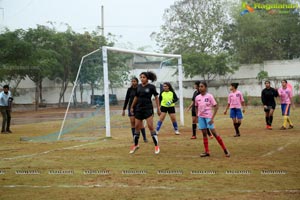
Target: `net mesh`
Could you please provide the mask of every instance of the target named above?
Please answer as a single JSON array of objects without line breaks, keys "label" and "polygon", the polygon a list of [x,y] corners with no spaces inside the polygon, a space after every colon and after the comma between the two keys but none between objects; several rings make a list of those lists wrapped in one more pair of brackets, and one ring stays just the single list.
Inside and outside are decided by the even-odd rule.
[{"label": "net mesh", "polygon": [[[67,140],[92,140],[105,137],[106,122],[105,117],[104,88],[103,70],[102,51],[100,50],[90,54],[83,58],[79,68],[77,81],[70,85],[69,89],[69,100],[68,105],[61,128],[54,132],[32,137],[24,137],[20,140],[35,141],[48,141]],[[155,56],[147,56],[138,54],[108,51],[108,72],[109,86],[110,124],[112,131],[112,137],[114,131],[122,129],[126,130],[130,133],[130,123],[127,114],[127,108],[125,117],[121,115],[127,90],[130,86],[131,77],[139,77],[140,72],[149,71],[156,73],[158,80],[153,83],[156,87],[159,93],[161,90],[162,83],[166,81],[170,82],[175,90],[178,90],[178,82],[177,59]]]}]

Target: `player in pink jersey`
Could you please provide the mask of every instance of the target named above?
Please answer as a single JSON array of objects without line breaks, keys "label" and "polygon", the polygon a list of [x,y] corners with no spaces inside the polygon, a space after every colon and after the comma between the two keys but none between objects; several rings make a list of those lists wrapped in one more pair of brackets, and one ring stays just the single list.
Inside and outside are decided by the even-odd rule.
[{"label": "player in pink jersey", "polygon": [[[226,157],[230,157],[230,154],[225,145],[221,137],[216,132],[214,125],[214,119],[218,109],[218,106],[212,94],[207,93],[207,83],[203,81],[201,81],[199,86],[199,90],[200,94],[195,98],[195,103],[196,111],[198,118],[198,124],[199,128],[202,132],[203,136],[203,141],[205,149],[205,152],[200,155],[201,157],[205,157],[210,156],[210,154],[208,146],[208,138],[207,129],[210,129],[211,132],[214,136],[224,151]],[[213,111],[212,113],[212,109],[213,107]]]},{"label": "player in pink jersey", "polygon": [[231,83],[230,90],[231,92],[228,97],[228,104],[224,112],[225,116],[227,113],[228,108],[230,108],[230,118],[232,118],[234,127],[236,132],[235,136],[233,137],[239,137],[240,135],[239,127],[240,127],[243,117],[242,111],[244,114],[245,110],[244,106],[245,108],[244,100],[243,96],[241,92],[237,90],[239,84],[237,83]]},{"label": "player in pink jersey", "polygon": [[292,94],[292,93],[291,89],[287,87],[287,80],[283,80],[281,81],[282,87],[278,89],[278,93],[280,98],[281,104],[282,115],[284,119],[284,121],[282,127],[279,129],[284,130],[287,128],[287,124],[289,124],[289,126],[288,128],[290,129],[294,127],[292,122],[290,118],[289,119],[290,111],[290,106],[293,105]]}]

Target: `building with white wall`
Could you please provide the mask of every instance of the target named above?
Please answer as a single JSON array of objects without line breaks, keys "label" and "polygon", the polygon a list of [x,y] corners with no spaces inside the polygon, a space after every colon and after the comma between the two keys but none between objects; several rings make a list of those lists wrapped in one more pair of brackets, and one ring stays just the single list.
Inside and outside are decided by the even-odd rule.
[{"label": "building with white wall", "polygon": [[[224,77],[219,77],[209,82],[209,91],[218,97],[228,97],[229,85],[232,82],[239,82],[239,89],[244,93],[246,93],[250,96],[260,96],[262,88],[264,87],[263,81],[259,81],[257,78],[258,73],[262,70],[268,72],[268,75],[273,87],[280,87],[280,81],[284,79],[288,80],[293,86],[298,85],[299,87],[300,79],[300,61],[298,58],[293,60],[273,61],[266,61],[262,64],[247,65],[243,65],[233,74],[224,79]],[[15,96],[15,103],[20,104],[32,104],[35,100],[35,84],[28,78],[20,82],[17,91],[20,96]],[[58,80],[52,81],[48,79],[43,79],[43,98],[47,104],[58,104],[60,88],[60,81]],[[176,67],[162,67],[164,68],[150,69],[150,70],[156,73],[159,79],[154,83],[159,91],[160,84],[164,82],[171,82],[175,89],[178,88],[178,77],[176,74]],[[183,83],[183,97],[190,98],[194,90],[193,85],[196,80],[202,80],[202,77],[193,77],[193,79],[184,78]],[[124,100],[127,89],[130,85],[130,81],[124,83],[123,87],[114,89],[114,92],[117,96],[118,100]],[[85,87],[84,85],[83,102],[91,103],[91,88],[87,85]],[[138,76],[142,71],[146,71],[149,69],[132,69],[129,76]],[[72,89],[73,85],[70,83],[65,94],[65,102],[68,102]],[[104,91],[100,90],[95,90],[95,95],[102,95]],[[80,95],[78,89],[77,98],[80,102]],[[300,92],[295,90],[294,94],[298,95]]]}]

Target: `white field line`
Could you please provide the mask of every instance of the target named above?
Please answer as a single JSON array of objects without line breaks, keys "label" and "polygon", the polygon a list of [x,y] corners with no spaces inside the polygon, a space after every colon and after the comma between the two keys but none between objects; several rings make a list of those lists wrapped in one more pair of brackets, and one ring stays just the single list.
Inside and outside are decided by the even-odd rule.
[{"label": "white field line", "polygon": [[[38,189],[51,188],[83,188],[87,189],[92,188],[141,188],[145,190],[154,190],[158,189],[165,190],[181,190],[192,191],[196,190],[203,191],[214,191],[214,189],[195,188],[191,187],[183,187],[177,188],[179,187],[158,186],[133,186],[122,184],[113,184],[107,185],[96,184],[92,185],[1,185],[0,188],[30,188],[30,189],[34,188]],[[222,190],[228,192],[251,193],[268,193],[266,192],[273,193],[300,193],[300,189],[280,190],[269,190],[271,191],[263,190],[240,190],[234,189],[230,190],[226,189],[227,190]]]},{"label": "white field line", "polygon": [[293,143],[288,143],[283,146],[279,147],[275,150],[273,150],[261,156],[262,157],[270,156],[277,152],[282,151],[283,150],[291,144]]},{"label": "white field line", "polygon": [[38,153],[31,154],[18,156],[7,158],[1,158],[1,160],[13,160],[21,158],[25,158],[37,156],[46,154],[57,151],[66,150],[70,149],[79,148],[84,146],[91,145],[98,143],[99,142],[92,142],[94,143],[90,143],[78,145],[67,147],[56,149],[46,151]]}]

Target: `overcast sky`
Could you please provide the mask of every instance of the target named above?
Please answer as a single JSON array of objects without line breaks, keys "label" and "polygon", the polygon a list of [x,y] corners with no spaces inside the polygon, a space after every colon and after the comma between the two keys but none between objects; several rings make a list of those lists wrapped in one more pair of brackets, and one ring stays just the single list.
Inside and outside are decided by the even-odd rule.
[{"label": "overcast sky", "polygon": [[58,29],[64,31],[66,27],[61,23],[67,23],[77,32],[92,31],[96,29],[96,27],[101,25],[101,5],[104,5],[104,25],[105,35],[109,32],[116,35],[122,35],[122,37],[117,40],[121,43],[119,45],[131,46],[126,43],[132,43],[134,48],[151,45],[154,50],[155,48],[155,42],[150,39],[150,34],[154,31],[159,31],[160,27],[163,23],[162,17],[165,9],[170,7],[177,0],[0,0],[0,28],[7,27],[11,30],[19,28],[27,29],[28,27],[35,28],[36,24],[47,25],[48,21],[55,22]]}]

